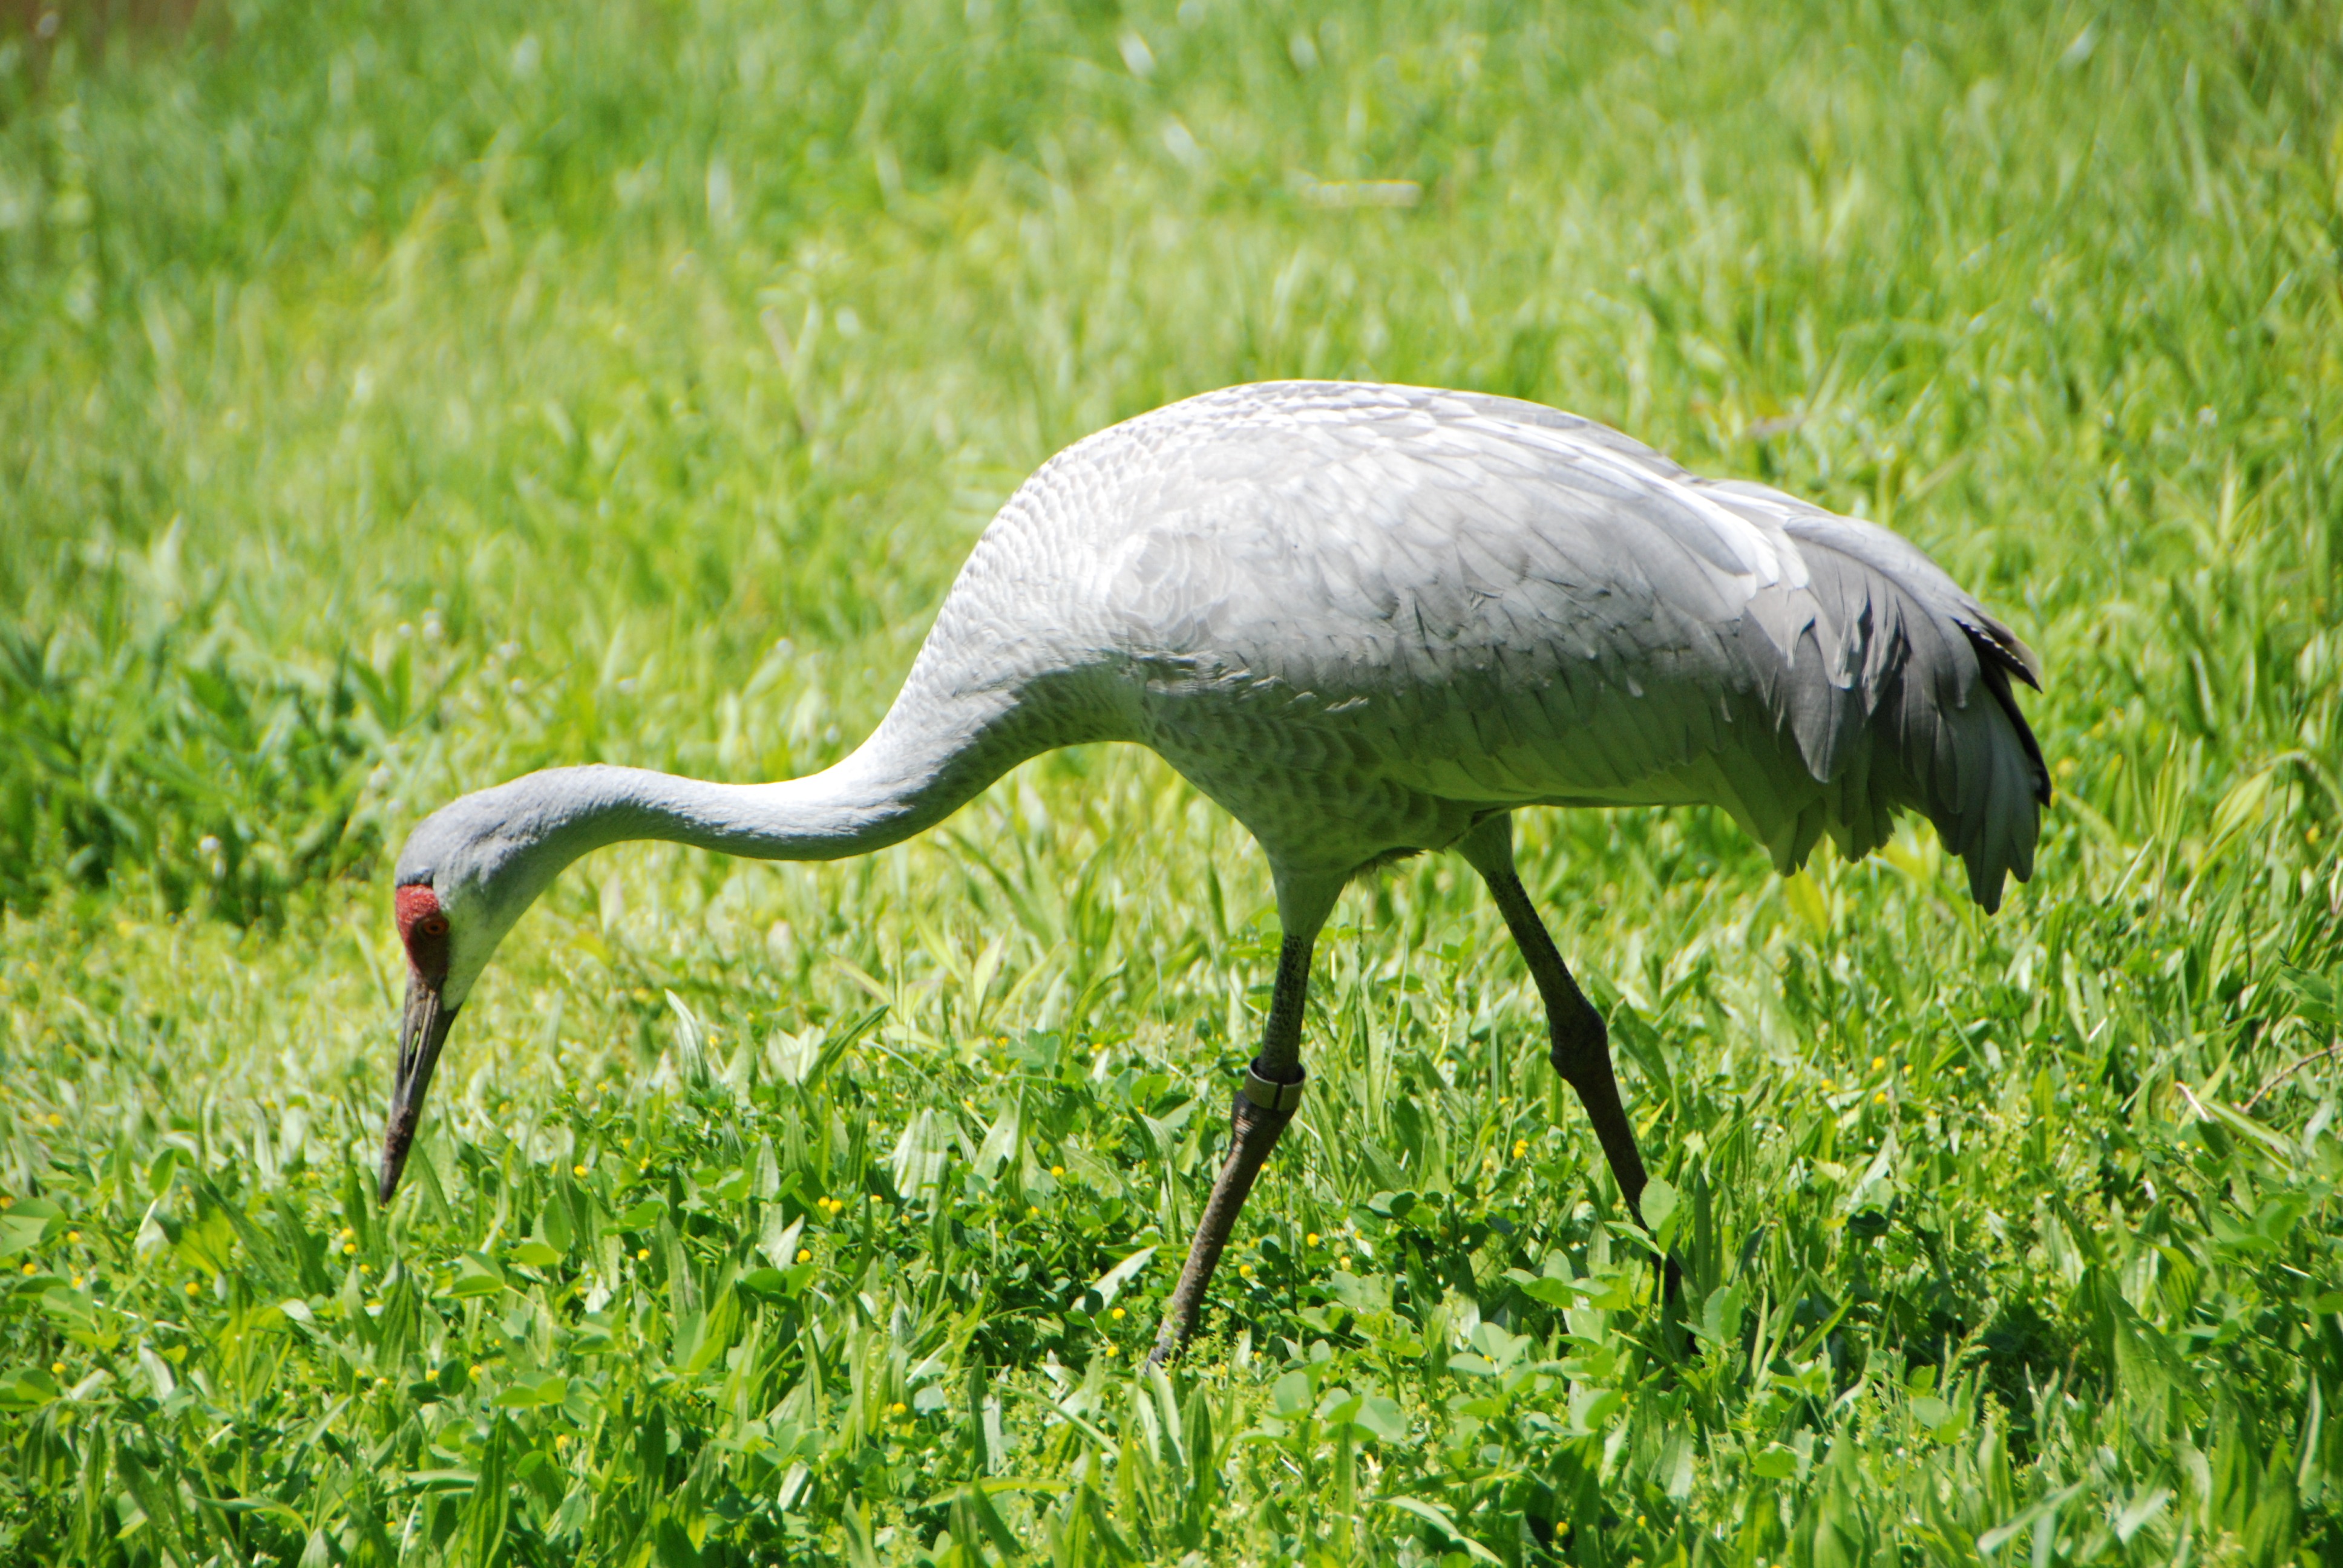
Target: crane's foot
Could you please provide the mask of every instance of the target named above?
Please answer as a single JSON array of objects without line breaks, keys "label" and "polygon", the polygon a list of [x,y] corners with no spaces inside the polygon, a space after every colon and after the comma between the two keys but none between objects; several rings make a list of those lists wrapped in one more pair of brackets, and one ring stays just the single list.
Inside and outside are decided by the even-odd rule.
[{"label": "crane's foot", "polygon": [[1249,1065],[1232,1108],[1232,1144],[1200,1222],[1182,1274],[1166,1305],[1157,1339],[1145,1362],[1151,1368],[1176,1359],[1197,1328],[1209,1283],[1257,1174],[1299,1106],[1303,1087],[1302,1070],[1296,1065],[1292,1081],[1283,1083],[1264,1077]]}]

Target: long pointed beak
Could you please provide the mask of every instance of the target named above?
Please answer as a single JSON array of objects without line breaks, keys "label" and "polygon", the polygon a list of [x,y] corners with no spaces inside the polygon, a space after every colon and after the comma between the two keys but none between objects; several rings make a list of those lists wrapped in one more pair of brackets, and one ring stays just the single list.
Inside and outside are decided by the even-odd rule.
[{"label": "long pointed beak", "polygon": [[401,1026],[399,1056],[387,1124],[378,1199],[383,1205],[388,1205],[397,1188],[418,1123],[421,1107],[447,1035],[457,1015],[457,1009],[443,1007],[438,987],[411,970]]}]

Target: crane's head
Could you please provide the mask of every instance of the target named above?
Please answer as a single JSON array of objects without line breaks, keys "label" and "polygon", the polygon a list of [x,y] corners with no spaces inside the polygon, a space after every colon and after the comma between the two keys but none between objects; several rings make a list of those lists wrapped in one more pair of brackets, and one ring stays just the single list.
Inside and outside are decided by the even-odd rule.
[{"label": "crane's head", "polygon": [[447,995],[454,943],[454,924],[428,881],[398,886],[394,898],[397,926],[408,960],[408,979],[400,1029],[399,1052],[387,1127],[379,1190],[380,1201],[387,1205],[396,1191],[418,1121],[423,1098],[460,1003]]},{"label": "crane's head", "polygon": [[396,1191],[418,1124],[422,1103],[450,1028],[460,1008],[502,938],[575,850],[563,833],[564,814],[548,809],[547,774],[461,797],[415,828],[399,857],[394,903],[397,926],[409,964],[398,1056],[387,1128],[378,1198],[387,1205]]}]

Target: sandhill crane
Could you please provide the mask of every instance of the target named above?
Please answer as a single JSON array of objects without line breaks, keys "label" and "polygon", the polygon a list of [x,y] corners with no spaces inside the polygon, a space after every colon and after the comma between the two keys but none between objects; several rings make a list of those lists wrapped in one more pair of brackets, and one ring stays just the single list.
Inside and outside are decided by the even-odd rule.
[{"label": "sandhill crane", "polygon": [[1020,761],[1051,748],[1112,739],[1147,744],[1246,827],[1268,858],[1283,940],[1262,1044],[1233,1094],[1232,1141],[1162,1321],[1152,1358],[1173,1356],[1196,1326],[1207,1285],[1257,1172],[1301,1101],[1302,1011],[1314,940],[1346,881],[1400,855],[1453,848],[1485,879],[1544,1000],[1553,1063],[1582,1101],[1625,1203],[1636,1214],[1647,1177],[1616,1087],[1604,1021],[1575,984],[1513,869],[1511,814],[1516,808],[1711,803],[1733,816],[1790,873],[1826,833],[1848,859],[1880,846],[1902,808],[1923,811],[1966,866],[1973,899],[1995,910],[2007,873],[2026,879],[2050,781],[2009,681],[2039,687],[2033,653],[1919,550],[1897,536],[1751,483],[1704,479],[1607,427],[1522,400],[1396,386],[1296,382],[1238,387],[1187,399],[1093,435],[1051,458],[1015,493],[979,538],[890,709],[863,745],[825,772],[781,782],[729,786],[604,765],[548,769],[456,799],[416,827],[397,865],[396,915],[411,968],[381,1174],[381,1201],[392,1199],[447,1031],[503,935],[565,865],[601,845],[655,838],[758,859],[826,859],[877,850],[935,824]]}]

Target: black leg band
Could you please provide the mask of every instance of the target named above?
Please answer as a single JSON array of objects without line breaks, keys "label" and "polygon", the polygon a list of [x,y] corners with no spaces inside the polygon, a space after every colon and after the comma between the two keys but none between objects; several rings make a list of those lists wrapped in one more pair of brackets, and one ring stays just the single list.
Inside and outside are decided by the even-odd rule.
[{"label": "black leg band", "polygon": [[1300,1106],[1307,1074],[1299,1076],[1291,1083],[1280,1083],[1262,1077],[1249,1063],[1242,1081],[1242,1091],[1245,1098],[1261,1110],[1289,1114]]}]

